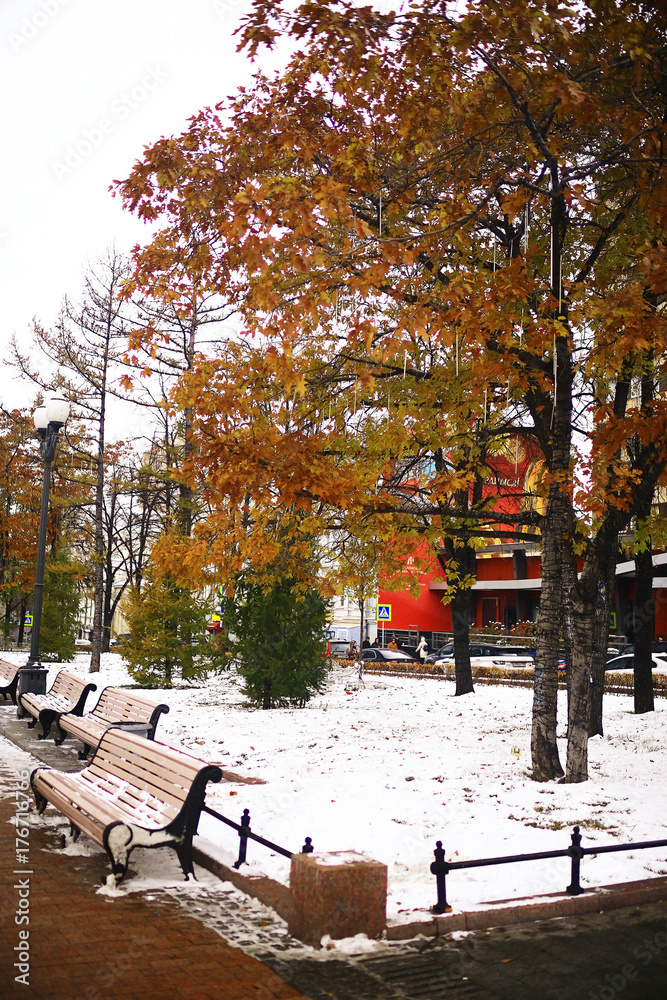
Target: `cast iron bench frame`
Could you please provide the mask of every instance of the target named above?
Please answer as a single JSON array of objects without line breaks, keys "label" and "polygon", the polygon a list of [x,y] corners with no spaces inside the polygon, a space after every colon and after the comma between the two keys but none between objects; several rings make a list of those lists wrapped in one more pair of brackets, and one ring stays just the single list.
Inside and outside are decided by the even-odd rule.
[{"label": "cast iron bench frame", "polygon": [[13,704],[16,705],[16,693],[19,675],[20,666],[16,665],[4,660],[0,659],[0,693],[6,702],[8,694]]},{"label": "cast iron bench frame", "polygon": [[85,678],[61,669],[56,677],[50,690],[45,694],[24,693],[19,696],[20,707],[34,717],[28,723],[28,728],[34,728],[38,720],[42,727],[42,733],[37,735],[40,740],[48,737],[52,724],[63,714],[82,715],[87,697],[89,692],[97,690],[97,684],[90,682],[86,682]]},{"label": "cast iron bench frame", "polygon": [[143,735],[147,739],[154,740],[156,728],[161,715],[169,712],[169,706],[165,704],[157,704],[141,694],[107,686],[102,692],[92,711],[80,716],[69,713],[59,716],[56,723],[57,735],[53,738],[56,745],[60,747],[69,734],[79,739],[83,744],[83,749],[78,752],[79,759],[86,759],[92,749],[96,748],[105,732],[111,727],[120,728]]},{"label": "cast iron bench frame", "polygon": [[192,838],[196,834],[208,782],[220,782],[223,771],[216,765],[210,765],[179,750],[120,729],[111,728],[105,732],[89,765],[78,773],[66,773],[44,767],[36,768],[31,774],[31,785],[40,815],[49,802],[69,819],[74,840],[83,832],[107,851],[113,875],[103,881],[120,883],[127,871],[130,854],[135,847],[172,847],[176,852],[186,880],[194,873],[192,861]]}]

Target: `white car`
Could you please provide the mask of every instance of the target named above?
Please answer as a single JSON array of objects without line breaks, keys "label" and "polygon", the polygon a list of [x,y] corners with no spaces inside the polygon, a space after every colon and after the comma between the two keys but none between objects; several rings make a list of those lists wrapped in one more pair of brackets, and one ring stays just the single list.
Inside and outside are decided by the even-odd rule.
[{"label": "white car", "polygon": [[[535,662],[532,656],[500,652],[494,655],[470,656],[471,667],[506,667],[531,668],[535,666]],[[453,657],[446,657],[436,661],[436,665],[455,666],[455,661]]]},{"label": "white car", "polygon": [[[628,672],[633,672],[634,668],[634,653],[626,653],[626,654],[612,658],[605,664],[605,671],[616,670],[620,670]],[[652,653],[652,669],[660,668],[664,671],[667,670],[667,654]]]}]

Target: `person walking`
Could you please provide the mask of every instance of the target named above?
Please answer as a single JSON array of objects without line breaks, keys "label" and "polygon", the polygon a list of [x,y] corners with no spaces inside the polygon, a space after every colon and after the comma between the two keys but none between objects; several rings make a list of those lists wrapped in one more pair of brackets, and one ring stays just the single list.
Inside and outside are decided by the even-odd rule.
[{"label": "person walking", "polygon": [[346,659],[357,660],[359,656],[358,648],[355,640],[352,640],[349,645],[346,652]]},{"label": "person walking", "polygon": [[423,665],[428,654],[428,646],[424,636],[422,635],[418,644],[416,648],[416,653],[419,657],[421,664]]}]

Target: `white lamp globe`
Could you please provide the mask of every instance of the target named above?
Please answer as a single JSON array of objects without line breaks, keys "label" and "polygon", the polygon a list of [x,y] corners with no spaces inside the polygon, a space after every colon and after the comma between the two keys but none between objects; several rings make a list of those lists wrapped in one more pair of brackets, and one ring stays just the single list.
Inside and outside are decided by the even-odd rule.
[{"label": "white lamp globe", "polygon": [[53,423],[61,426],[65,424],[69,416],[70,408],[70,403],[62,396],[54,396],[46,401],[46,416],[49,423]]},{"label": "white lamp globe", "polygon": [[35,427],[38,431],[45,431],[48,423],[48,419],[46,411],[46,405],[43,404],[36,408],[33,415],[33,419]]}]

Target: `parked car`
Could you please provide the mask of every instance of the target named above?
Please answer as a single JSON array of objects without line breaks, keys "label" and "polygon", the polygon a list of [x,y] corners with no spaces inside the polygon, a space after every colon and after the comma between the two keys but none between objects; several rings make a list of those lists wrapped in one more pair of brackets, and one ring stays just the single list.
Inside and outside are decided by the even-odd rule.
[{"label": "parked car", "polygon": [[330,652],[329,654],[332,658],[337,659],[345,658],[346,652],[349,646],[349,640],[344,640],[333,639],[329,640]]},{"label": "parked car", "polygon": [[[505,652],[501,649],[488,654],[474,655],[471,650],[470,662],[472,667],[493,666],[501,666],[527,668],[531,668],[535,666],[535,661],[531,655],[523,655]],[[455,663],[453,655],[435,661],[437,665],[443,665],[454,666]]]},{"label": "parked car", "polygon": [[[653,654],[667,655],[667,642],[661,640],[657,640],[651,643],[651,650]],[[634,653],[635,648],[634,643],[625,647],[621,650],[617,650],[615,655],[624,655]],[[613,658],[610,654],[609,659]],[[611,653],[609,649],[607,653]]]},{"label": "parked car", "polygon": [[[471,657],[513,655],[532,658],[530,650],[524,647],[500,645],[484,644],[471,643],[469,647]],[[453,658],[454,654],[454,646],[453,642],[448,642],[436,652],[429,654],[426,658],[426,663],[435,663],[446,658]]]},{"label": "parked car", "polygon": [[[616,670],[623,670],[629,672],[634,670],[634,652],[626,653],[608,660],[605,666],[605,671]],[[667,653],[663,654],[652,653],[652,670],[658,667],[667,669]]]},{"label": "parked car", "polygon": [[400,661],[410,663],[416,662],[416,658],[406,653],[401,650],[387,649],[375,647],[371,647],[362,650],[361,659],[366,662],[395,662]]}]

